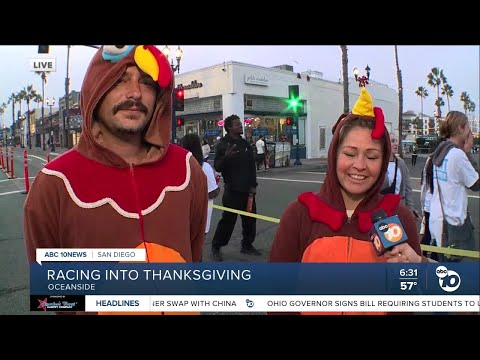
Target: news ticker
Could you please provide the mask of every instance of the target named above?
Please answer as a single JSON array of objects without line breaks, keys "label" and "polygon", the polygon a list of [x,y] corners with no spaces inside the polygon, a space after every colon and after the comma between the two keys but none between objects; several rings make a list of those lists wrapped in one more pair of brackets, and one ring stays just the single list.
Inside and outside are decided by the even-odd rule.
[{"label": "news ticker", "polygon": [[462,263],[424,263],[420,264],[360,263],[182,263],[56,262],[42,262],[42,265],[34,263],[30,265],[30,295],[37,295],[183,295],[248,295],[404,295],[480,295],[480,262]]},{"label": "news ticker", "polygon": [[428,296],[417,295],[411,296],[346,295],[300,296],[238,295],[222,296],[213,295],[203,296],[199,295],[179,296],[175,295],[167,296],[133,295],[90,295],[80,296],[76,295],[46,296],[31,296],[31,311],[52,311],[56,312],[65,311],[110,312],[118,313],[127,312],[153,312],[243,312],[355,312],[480,312],[480,296],[468,295]]}]

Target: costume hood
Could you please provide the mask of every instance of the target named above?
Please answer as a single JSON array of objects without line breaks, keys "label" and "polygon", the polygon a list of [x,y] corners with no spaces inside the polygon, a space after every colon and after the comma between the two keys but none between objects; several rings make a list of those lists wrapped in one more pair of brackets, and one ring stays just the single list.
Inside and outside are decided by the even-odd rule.
[{"label": "costume hood", "polygon": [[154,46],[148,45],[126,45],[122,47],[110,45],[104,45],[96,52],[87,70],[81,89],[81,111],[83,119],[82,130],[82,135],[77,146],[78,151],[88,157],[104,164],[119,167],[129,166],[123,159],[97,142],[93,137],[92,130],[93,114],[100,101],[126,70],[128,66],[136,65],[144,72],[151,76],[159,84],[155,108],[150,122],[144,131],[143,139],[149,146],[149,151],[144,163],[149,163],[157,161],[165,154],[170,143],[171,131],[172,101],[172,92],[174,85],[174,77],[171,67],[163,53]]},{"label": "costume hood", "polygon": [[323,184],[320,190],[319,197],[327,204],[333,208],[345,213],[345,207],[340,188],[341,188],[336,172],[337,153],[339,145],[340,130],[348,123],[357,118],[362,118],[370,120],[376,124],[372,132],[372,138],[379,139],[385,138],[385,151],[380,175],[375,184],[369,189],[364,198],[355,211],[359,211],[372,210],[381,198],[380,192],[387,172],[388,165],[391,149],[389,134],[384,124],[384,120],[383,111],[379,108],[373,106],[372,98],[365,88],[362,88],[360,96],[351,113],[342,114],[333,128],[333,138],[328,151],[328,166],[327,175]]}]

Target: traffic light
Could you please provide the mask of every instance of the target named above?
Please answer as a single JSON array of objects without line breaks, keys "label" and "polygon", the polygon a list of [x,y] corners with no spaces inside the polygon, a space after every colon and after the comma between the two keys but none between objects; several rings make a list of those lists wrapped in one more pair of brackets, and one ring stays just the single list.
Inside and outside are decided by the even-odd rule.
[{"label": "traffic light", "polygon": [[184,125],[184,119],[182,118],[177,118],[177,126],[179,127]]},{"label": "traffic light", "polygon": [[285,124],[289,126],[292,125],[292,119],[291,117],[287,117],[286,120]]},{"label": "traffic light", "polygon": [[41,54],[48,54],[49,52],[49,46],[47,45],[39,45],[38,48],[38,53]]},{"label": "traffic light", "polygon": [[289,85],[288,89],[289,95],[288,104],[288,108],[291,109],[296,112],[298,111],[302,104],[299,95],[299,86],[297,85]]},{"label": "traffic light", "polygon": [[174,104],[174,110],[177,111],[184,111],[184,90],[180,88],[181,89],[175,89]]}]

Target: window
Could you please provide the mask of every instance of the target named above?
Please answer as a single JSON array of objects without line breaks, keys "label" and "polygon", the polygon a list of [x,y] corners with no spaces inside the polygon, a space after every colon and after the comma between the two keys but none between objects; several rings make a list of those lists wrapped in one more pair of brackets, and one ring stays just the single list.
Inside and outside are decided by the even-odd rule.
[{"label": "window", "polygon": [[245,103],[246,108],[251,108],[249,109],[253,108],[253,99],[247,99],[246,98]]},{"label": "window", "polygon": [[326,127],[324,126],[320,126],[319,129],[319,150],[324,150],[326,147]]}]

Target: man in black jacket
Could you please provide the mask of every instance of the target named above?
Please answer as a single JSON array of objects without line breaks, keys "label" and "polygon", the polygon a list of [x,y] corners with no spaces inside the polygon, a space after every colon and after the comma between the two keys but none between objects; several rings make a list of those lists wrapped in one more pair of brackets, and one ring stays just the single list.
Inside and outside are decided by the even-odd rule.
[{"label": "man in black jacket", "polygon": [[[224,182],[224,191],[222,201],[224,207],[245,211],[247,207],[248,198],[250,194],[256,195],[257,180],[256,182],[256,165],[253,150],[249,143],[241,137],[243,130],[242,124],[240,118],[236,115],[231,115],[225,119],[224,126],[227,133],[216,145],[214,167],[217,172],[221,172]],[[223,261],[223,257],[221,251],[221,247],[227,245],[234,229],[237,218],[237,214],[228,211],[224,211],[220,220],[213,238],[211,252],[214,261]],[[252,244],[254,241],[256,233],[256,218],[241,215],[243,234],[241,253],[259,256],[261,254]],[[252,213],[256,213],[256,204],[254,198],[253,202]]]}]

